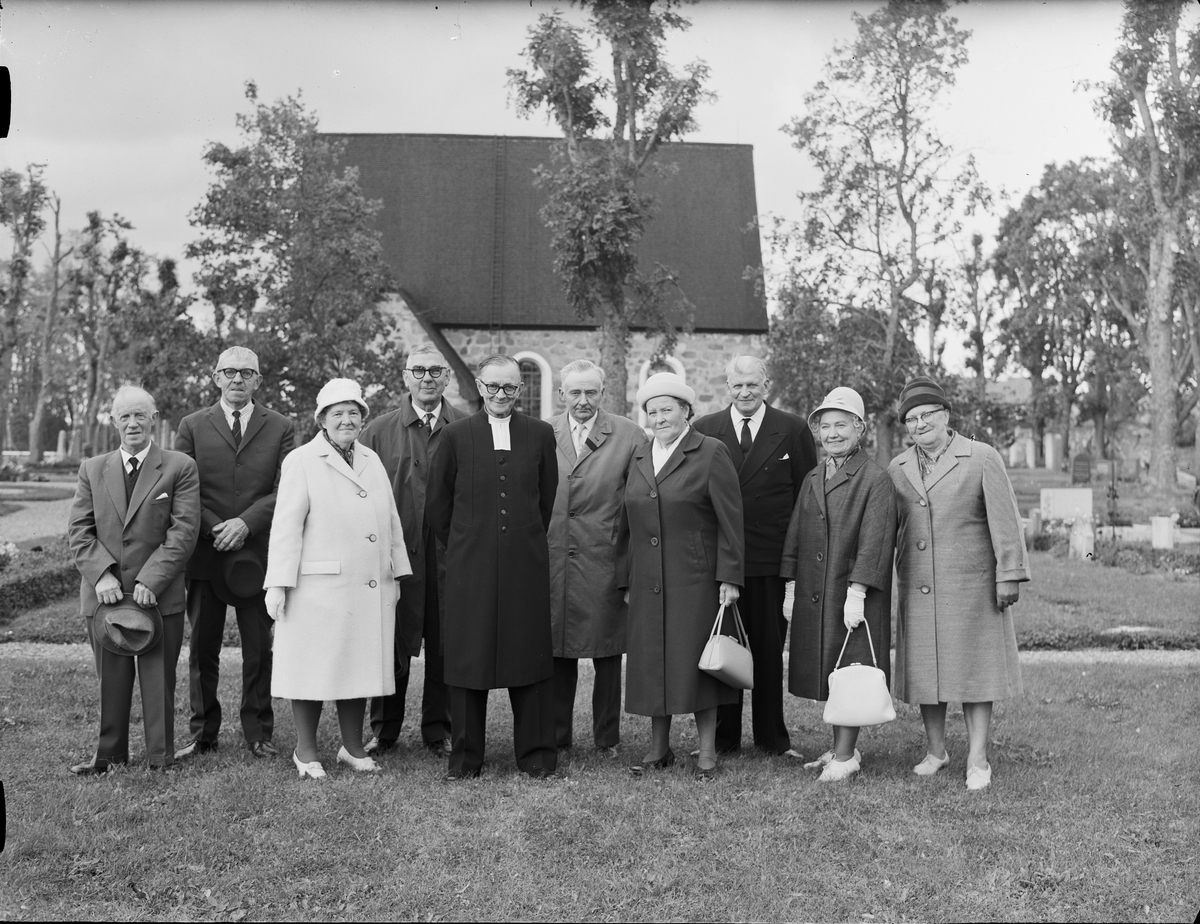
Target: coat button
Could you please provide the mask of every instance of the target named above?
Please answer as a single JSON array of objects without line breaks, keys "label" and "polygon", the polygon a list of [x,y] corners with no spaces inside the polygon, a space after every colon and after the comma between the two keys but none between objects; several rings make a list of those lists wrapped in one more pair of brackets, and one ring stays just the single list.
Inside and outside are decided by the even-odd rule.
[{"label": "coat button", "polygon": [[369,581],[369,586],[373,588],[377,587],[377,583],[374,579]]},{"label": "coat button", "polygon": [[374,542],[378,541],[377,540],[377,536],[374,534],[370,534],[368,537],[369,541]]},{"label": "coat button", "polygon": [[420,467],[420,460],[418,459],[419,460],[414,460],[413,463],[414,467]]},{"label": "coat button", "polygon": [[128,546],[131,544],[131,540],[125,538],[122,542],[123,547],[124,546]]},{"label": "coat button", "polygon": [[235,496],[241,496],[242,491],[238,490],[236,491],[235,492]]},{"label": "coat button", "polygon": [[506,498],[506,492],[501,491],[500,496],[502,498]]},{"label": "coat button", "polygon": [[819,562],[823,561],[823,554],[819,552],[818,552],[816,556],[816,560]]},{"label": "coat button", "polygon": [[659,541],[657,537],[652,537],[650,541],[651,545],[656,547],[659,543]]},{"label": "coat button", "polygon": [[660,586],[656,584],[653,588],[653,592],[656,594],[660,593]]},{"label": "coat button", "polygon": [[825,515],[822,513],[820,514],[819,515],[820,519],[824,520],[825,519]]},{"label": "coat button", "polygon": [[930,587],[926,585],[922,585],[920,589],[923,594],[927,594],[930,593]]},{"label": "coat button", "polygon": [[501,515],[507,515],[507,510],[505,509],[501,509],[500,512]]},{"label": "coat button", "polygon": [[125,571],[129,571],[131,567],[131,566],[127,564],[123,564],[122,566],[122,570]]},{"label": "coat button", "polygon": [[576,553],[576,550],[572,549],[568,551],[568,557],[575,557]]},{"label": "coat button", "polygon": [[505,464],[506,460],[506,459],[502,457],[498,461],[501,465]]},{"label": "coat button", "polygon": [[924,499],[920,499],[919,501],[919,505],[923,507],[927,506],[927,504],[925,500]]},{"label": "coat button", "polygon": [[358,492],[358,497],[365,497],[367,496],[367,492],[363,491]]},{"label": "coat button", "polygon": [[817,603],[819,600],[819,595],[818,593],[814,593],[811,598],[811,599],[813,603]]},{"label": "coat button", "polygon": [[499,477],[501,481],[505,481],[506,480],[506,476],[502,474]]},{"label": "coat button", "polygon": [[924,550],[926,547],[926,543],[923,539],[917,542],[917,548],[920,550]]},{"label": "coat button", "polygon": [[242,462],[240,461],[236,461],[235,464],[236,467],[238,467],[242,466]]},{"label": "coat button", "polygon": [[507,530],[507,526],[502,526],[501,528],[501,532],[506,532]]},{"label": "coat button", "polygon": [[575,518],[576,516],[576,512],[572,511],[569,512],[569,517],[571,518]]},{"label": "coat button", "polygon": [[650,497],[652,498],[656,498],[657,496],[657,492],[655,491],[651,491],[650,493]]}]

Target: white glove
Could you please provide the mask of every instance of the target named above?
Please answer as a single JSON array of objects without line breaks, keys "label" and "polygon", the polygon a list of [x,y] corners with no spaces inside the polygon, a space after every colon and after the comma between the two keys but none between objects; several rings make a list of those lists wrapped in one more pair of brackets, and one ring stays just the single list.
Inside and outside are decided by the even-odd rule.
[{"label": "white glove", "polygon": [[278,621],[282,620],[285,616],[286,588],[280,587],[271,587],[266,589],[265,600],[265,604],[268,614],[273,620]]},{"label": "white glove", "polygon": [[866,595],[865,591],[857,589],[852,586],[847,589],[847,596],[844,608],[844,623],[848,631],[852,631],[865,620],[865,603]]}]

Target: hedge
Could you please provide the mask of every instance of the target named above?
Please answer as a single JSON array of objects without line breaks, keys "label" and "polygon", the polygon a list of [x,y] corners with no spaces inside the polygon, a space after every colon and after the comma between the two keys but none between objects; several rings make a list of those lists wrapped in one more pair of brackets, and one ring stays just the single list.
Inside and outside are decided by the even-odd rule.
[{"label": "hedge", "polygon": [[1107,633],[1088,628],[1063,630],[1059,629],[1017,631],[1018,648],[1023,651],[1044,650],[1072,650],[1096,648],[1130,650],[1189,650],[1200,649],[1200,634],[1177,633],[1168,631],[1117,633]]},{"label": "hedge", "polygon": [[79,591],[79,574],[74,565],[64,540],[41,552],[24,552],[0,572],[0,626],[26,611]]},{"label": "hedge", "polygon": [[1200,549],[1195,546],[1182,546],[1169,549],[1155,549],[1148,543],[1115,542],[1096,542],[1094,549],[1095,560],[1110,567],[1119,567],[1137,574],[1148,574],[1156,571],[1173,572],[1184,575],[1200,575]]}]

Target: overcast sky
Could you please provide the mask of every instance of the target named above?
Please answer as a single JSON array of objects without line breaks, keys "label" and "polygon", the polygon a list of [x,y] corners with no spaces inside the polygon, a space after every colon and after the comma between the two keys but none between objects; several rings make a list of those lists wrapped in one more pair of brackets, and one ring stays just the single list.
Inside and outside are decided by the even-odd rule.
[{"label": "overcast sky", "polygon": [[[79,228],[88,210],[120,213],[135,224],[134,241],[154,255],[179,257],[194,233],[186,220],[210,179],[199,158],[207,141],[236,141],[234,115],[245,107],[242,83],[253,78],[264,101],[300,90],[325,130],[341,132],[422,132],[522,135],[553,135],[544,119],[522,120],[508,104],[505,69],[520,66],[527,29],[542,12],[569,5],[538,0],[475,2],[63,2],[16,0],[0,11],[0,60],[12,73],[13,103],[11,137],[0,141],[0,165],[21,169],[28,162],[45,163],[48,183],[63,198],[65,223]],[[962,26],[973,30],[968,63],[942,114],[943,135],[960,149],[974,152],[984,181],[1019,195],[1038,181],[1045,163],[1108,153],[1107,136],[1079,82],[1106,79],[1122,12],[1116,0],[1029,2],[974,0],[954,8]],[[670,58],[677,66],[699,57],[708,63],[717,100],[699,111],[700,130],[688,140],[754,145],[759,212],[796,216],[795,193],[813,177],[780,128],[801,111],[803,94],[819,79],[822,63],[834,44],[853,36],[852,11],[868,12],[879,4],[702,1],[684,9],[694,27],[670,44]]]}]

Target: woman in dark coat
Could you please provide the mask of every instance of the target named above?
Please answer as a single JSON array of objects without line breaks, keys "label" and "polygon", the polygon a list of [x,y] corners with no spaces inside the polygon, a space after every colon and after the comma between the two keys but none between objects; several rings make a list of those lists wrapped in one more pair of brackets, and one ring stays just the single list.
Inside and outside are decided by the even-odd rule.
[{"label": "woman in dark coat", "polygon": [[694,712],[699,736],[698,777],[711,780],[717,766],[715,742],[717,706],[737,702],[737,691],[699,670],[698,664],[720,604],[731,604],[737,599],[743,578],[743,519],[738,476],[725,445],[688,427],[696,394],[675,374],[661,372],[650,377],[636,395],[655,433],[653,442],[636,450],[627,475],[621,528],[618,541],[618,586],[625,588],[629,605],[625,711],[652,717],[652,746],[634,772],[670,766],[675,758],[669,744],[672,715]]},{"label": "woman in dark coat", "polygon": [[[809,423],[828,458],[809,473],[803,483],[790,522],[781,563],[781,576],[796,581],[791,626],[789,689],[793,695],[825,702],[829,696],[828,678],[845,643],[842,664],[872,664],[872,644],[879,668],[890,674],[890,619],[892,570],[896,529],[895,497],[891,477],[859,446],[865,430],[863,400],[853,389],[836,387],[810,416]],[[845,781],[860,769],[862,758],[856,746],[859,728],[833,726],[833,748],[804,766],[821,769],[821,782]],[[870,633],[854,630],[865,621]]]}]

